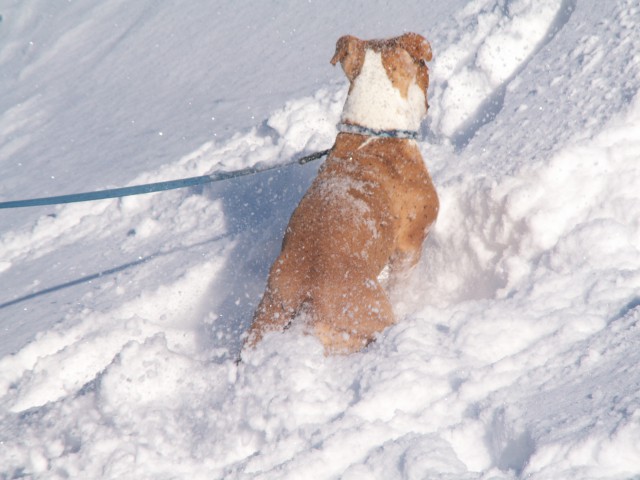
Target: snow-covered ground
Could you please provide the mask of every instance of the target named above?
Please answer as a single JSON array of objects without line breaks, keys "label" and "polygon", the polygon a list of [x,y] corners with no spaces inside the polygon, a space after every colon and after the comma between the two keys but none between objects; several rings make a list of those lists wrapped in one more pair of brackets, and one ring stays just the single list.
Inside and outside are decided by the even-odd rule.
[{"label": "snow-covered ground", "polygon": [[640,479],[640,70],[640,7],[637,0],[439,0],[324,2],[156,2],[151,0],[62,2],[13,0],[0,3],[0,201],[69,193],[193,176],[259,164],[272,165],[331,146],[347,88],[341,69],[329,66],[336,39],[345,32],[372,39],[414,30],[431,40],[435,57],[431,65],[430,110],[421,147],[441,198],[441,211],[418,266],[391,294],[400,321],[361,354],[325,358],[318,341],[295,330],[269,336],[237,366],[235,360],[290,214],[318,168],[318,162],[201,187],[116,200],[0,212],[0,479],[26,478],[503,479]]}]

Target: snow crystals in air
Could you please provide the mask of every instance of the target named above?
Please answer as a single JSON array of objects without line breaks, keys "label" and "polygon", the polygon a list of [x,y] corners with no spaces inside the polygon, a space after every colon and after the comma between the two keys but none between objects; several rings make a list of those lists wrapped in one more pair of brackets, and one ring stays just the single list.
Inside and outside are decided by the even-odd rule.
[{"label": "snow crystals in air", "polygon": [[337,1],[296,5],[277,16],[278,5],[213,7],[206,1],[183,4],[74,2],[53,8],[46,2],[15,2],[0,12],[0,129],[1,201],[167,180],[284,161],[332,146],[348,86],[342,72],[328,65],[336,40],[344,33],[375,39],[414,30],[432,44],[430,106],[420,147],[439,194],[440,211],[417,267],[390,292],[398,321],[363,352],[349,356],[324,356],[321,344],[297,325],[283,334],[271,334],[235,362],[288,219],[315,174],[319,164],[292,167],[197,188],[129,198],[22,211],[2,211],[0,224],[0,478],[190,478],[625,479],[640,478],[640,101],[640,9],[634,0],[411,1],[399,8],[379,2],[369,11]]}]

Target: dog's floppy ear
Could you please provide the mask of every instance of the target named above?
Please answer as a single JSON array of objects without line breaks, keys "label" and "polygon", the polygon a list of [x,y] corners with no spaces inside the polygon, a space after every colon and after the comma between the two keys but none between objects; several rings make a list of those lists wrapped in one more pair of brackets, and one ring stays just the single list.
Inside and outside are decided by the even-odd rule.
[{"label": "dog's floppy ear", "polygon": [[361,70],[364,58],[364,42],[354,36],[346,35],[339,38],[336,44],[335,54],[331,60],[331,64],[334,65],[339,61],[348,79],[352,81],[357,77]]},{"label": "dog's floppy ear", "polygon": [[415,33],[407,33],[399,37],[398,41],[401,47],[405,49],[416,62],[424,64],[427,62],[432,60],[432,50],[428,41],[420,35]]},{"label": "dog's floppy ear", "polygon": [[418,69],[416,79],[419,86],[425,94],[425,105],[428,111],[429,107],[427,92],[429,84],[429,71],[426,62],[431,61],[433,56],[431,47],[429,43],[425,38],[418,34],[412,33],[407,33],[398,38],[398,43],[413,59],[418,65]]}]

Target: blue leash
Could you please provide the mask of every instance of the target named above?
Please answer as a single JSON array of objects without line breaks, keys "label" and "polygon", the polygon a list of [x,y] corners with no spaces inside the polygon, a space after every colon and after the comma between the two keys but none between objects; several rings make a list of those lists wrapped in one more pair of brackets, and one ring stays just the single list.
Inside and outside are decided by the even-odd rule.
[{"label": "blue leash", "polygon": [[301,165],[323,157],[328,154],[329,150],[325,150],[304,157],[292,162],[260,168],[252,167],[230,172],[219,172],[207,175],[141,185],[90,192],[65,195],[13,201],[0,202],[0,209],[5,209],[62,204],[90,201],[144,194],[201,185],[234,178],[263,172],[280,168],[297,163]]}]

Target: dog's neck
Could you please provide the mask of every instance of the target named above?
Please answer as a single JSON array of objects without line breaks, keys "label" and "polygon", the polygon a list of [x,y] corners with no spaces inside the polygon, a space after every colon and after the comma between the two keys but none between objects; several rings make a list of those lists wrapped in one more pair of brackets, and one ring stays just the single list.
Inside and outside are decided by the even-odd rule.
[{"label": "dog's neck", "polygon": [[354,79],[342,113],[342,122],[346,124],[358,125],[369,129],[381,131],[417,131],[423,118],[426,114],[425,94],[414,80],[410,84],[406,98],[394,87],[385,70],[381,54],[370,49],[366,51],[360,74]]}]

